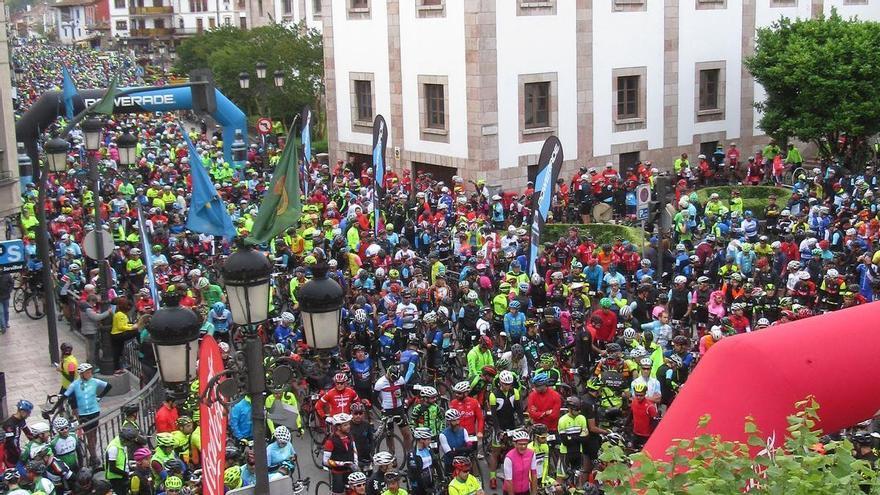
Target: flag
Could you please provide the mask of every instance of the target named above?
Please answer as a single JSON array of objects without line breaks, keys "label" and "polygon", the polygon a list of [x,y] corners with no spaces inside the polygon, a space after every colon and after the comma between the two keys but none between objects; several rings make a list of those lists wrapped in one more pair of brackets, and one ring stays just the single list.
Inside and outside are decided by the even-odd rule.
[{"label": "flag", "polygon": [[[224,494],[223,470],[225,455],[227,421],[223,404],[215,397],[210,397],[210,401],[199,401],[199,420],[201,447],[203,480],[203,494],[208,495],[220,495]],[[206,335],[202,338],[199,348],[199,397],[205,396],[207,385],[210,380],[224,371],[224,364],[219,347],[215,339],[211,335]],[[207,395],[211,395],[213,391],[208,391]]]},{"label": "flag", "polygon": [[118,83],[118,78],[114,77],[111,83],[103,97],[90,108],[91,112],[107,115],[112,115],[115,107],[115,98],[119,92],[117,85]]},{"label": "flag", "polygon": [[[304,171],[308,169],[311,157],[311,140],[310,136],[311,116],[311,112],[309,106],[305,105],[301,113],[302,130],[301,135],[301,140],[303,147],[303,161]],[[309,195],[308,173],[304,173],[303,176],[304,194]]]},{"label": "flag", "polygon": [[[190,170],[192,181],[192,197],[187,218],[186,226],[190,231],[225,237],[232,240],[236,233],[232,220],[211,179],[204,167],[202,159],[186,132],[181,132],[188,147],[189,152]],[[184,129],[183,125],[179,125],[180,129]]]},{"label": "flag", "polygon": [[145,259],[148,281],[148,285],[156,308],[158,308],[160,302],[159,295],[155,280],[152,259],[152,250],[145,224],[142,211],[139,202],[136,201],[136,210],[138,218],[138,224],[139,234],[142,244],[142,249]]},{"label": "flag", "polygon": [[66,65],[62,65],[62,74],[63,78],[62,85],[62,96],[65,107],[65,115],[67,120],[72,120],[74,117],[74,98],[78,93],[74,82]]},{"label": "flag", "polygon": [[374,120],[373,129],[373,162],[375,182],[374,183],[373,202],[374,232],[377,238],[379,229],[379,214],[381,202],[384,195],[385,150],[387,142],[387,128],[385,120],[381,115],[377,115]]},{"label": "flag", "polygon": [[280,159],[274,170],[272,181],[264,196],[254,223],[253,229],[248,240],[258,244],[265,243],[284,230],[297,224],[301,215],[301,205],[298,160],[295,150],[295,129],[291,129]]},{"label": "flag", "polygon": [[538,164],[541,168],[535,180],[535,189],[533,197],[533,221],[531,229],[529,256],[529,270],[531,274],[538,272],[535,263],[542,231],[550,209],[556,183],[561,167],[563,159],[562,145],[556,136],[550,136],[545,141],[540,154]]}]

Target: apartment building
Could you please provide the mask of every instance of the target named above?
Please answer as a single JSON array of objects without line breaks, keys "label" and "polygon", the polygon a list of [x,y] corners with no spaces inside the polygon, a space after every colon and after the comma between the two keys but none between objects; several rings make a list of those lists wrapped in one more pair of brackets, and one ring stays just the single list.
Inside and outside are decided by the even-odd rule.
[{"label": "apartment building", "polygon": [[486,178],[492,184],[520,187],[537,172],[537,157],[545,137],[556,134],[564,145],[564,175],[578,166],[629,166],[640,160],[651,160],[661,168],[670,168],[674,157],[685,151],[693,155],[735,142],[748,155],[768,140],[758,126],[759,116],[753,106],[764,94],[741,63],[753,51],[756,28],[769,25],[781,16],[806,18],[836,8],[844,16],[880,19],[880,0],[323,0],[320,14],[323,22],[330,156],[369,160],[374,115],[382,114],[390,125],[388,161],[395,167],[430,172],[440,177]]},{"label": "apartment building", "polygon": [[100,36],[97,27],[99,23],[106,20],[106,9],[103,8],[106,0],[60,0],[49,5],[53,14],[53,29],[60,43],[69,45],[84,42],[88,42]]}]

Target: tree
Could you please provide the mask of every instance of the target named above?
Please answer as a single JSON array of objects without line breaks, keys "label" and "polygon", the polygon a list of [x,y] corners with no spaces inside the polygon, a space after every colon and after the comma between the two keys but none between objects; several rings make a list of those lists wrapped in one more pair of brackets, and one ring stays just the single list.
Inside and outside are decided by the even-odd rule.
[{"label": "tree", "polygon": [[[245,31],[235,27],[224,27],[206,32],[186,40],[177,49],[177,64],[175,68],[178,72],[187,73],[196,68],[211,68],[215,82],[224,94],[239,105],[248,115],[265,116],[280,120],[288,125],[305,104],[316,105],[323,90],[323,51],[321,34],[314,30],[308,29],[302,24],[290,27],[278,24],[274,24]],[[257,81],[255,67],[257,61],[267,63],[267,76],[265,81]],[[273,83],[273,73],[280,69],[285,75],[284,87],[278,90]],[[239,85],[239,75],[242,71],[250,74],[250,89],[242,90]]]},{"label": "tree", "polygon": [[[620,448],[606,445],[599,459],[608,464],[598,478],[605,484],[605,494],[618,495],[636,493],[673,495],[677,494],[700,495],[740,495],[747,489],[749,494],[774,494],[797,495],[820,494],[880,494],[880,486],[875,472],[868,462],[854,458],[852,443],[846,439],[822,444],[821,432],[817,430],[819,405],[812,397],[796,404],[797,412],[788,418],[787,436],[781,448],[772,446],[759,431],[752,417],[746,418],[745,430],[749,435],[748,444],[724,441],[715,435],[704,434],[692,439],[681,439],[667,450],[669,461],[651,459],[647,454],[639,453],[626,457]],[[710,418],[704,416],[699,425],[702,429],[709,423]],[[761,449],[753,459],[750,454],[750,448]]]},{"label": "tree", "polygon": [[805,142],[815,143],[823,157],[840,159],[843,165],[853,168],[861,167],[869,155],[869,138],[880,131],[880,49],[880,23],[841,18],[833,9],[830,17],[792,20],[784,17],[769,27],[758,29],[755,54],[745,60],[746,67],[767,92],[767,99],[755,106],[761,111],[760,126],[769,135],[781,143],[793,137]]}]

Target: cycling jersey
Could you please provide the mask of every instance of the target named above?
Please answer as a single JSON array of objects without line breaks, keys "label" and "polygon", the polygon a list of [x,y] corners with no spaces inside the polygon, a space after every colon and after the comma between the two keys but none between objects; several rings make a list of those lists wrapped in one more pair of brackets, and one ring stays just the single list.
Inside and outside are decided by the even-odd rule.
[{"label": "cycling jersey", "polygon": [[542,482],[548,479],[549,465],[548,458],[549,460],[549,444],[545,442],[546,443],[539,444],[532,440],[527,447],[535,453],[536,470],[541,481]]},{"label": "cycling jersey", "polygon": [[462,400],[454,399],[449,402],[449,408],[458,410],[461,414],[461,426],[471,432],[483,432],[484,420],[482,408],[479,402],[472,397],[466,397]]},{"label": "cycling jersey", "polygon": [[537,466],[535,453],[527,449],[521,453],[515,447],[507,453],[503,462],[504,478],[505,489],[510,484],[514,494],[518,494],[530,492],[531,473],[537,473]]},{"label": "cycling jersey", "polygon": [[[567,413],[559,418],[558,425],[558,431],[561,435],[564,431],[569,441],[562,440],[559,447],[560,453],[566,454],[568,451],[566,444],[585,436],[587,431],[587,422],[585,417],[580,414],[573,416]],[[571,436],[576,432],[579,434],[577,438]]]},{"label": "cycling jersey", "polygon": [[283,462],[292,459],[296,454],[291,442],[287,442],[283,447],[279,445],[277,441],[267,445],[267,462],[270,469],[278,467]]},{"label": "cycling jersey", "polygon": [[383,411],[395,409],[403,405],[402,396],[402,391],[405,381],[403,377],[399,377],[393,384],[388,380],[387,376],[382,375],[376,382],[373,389],[379,393],[380,405]]},{"label": "cycling jersey", "polygon": [[74,397],[80,417],[100,412],[100,407],[98,403],[98,394],[106,388],[108,384],[104,381],[96,378],[91,378],[87,380],[78,379],[73,381],[64,394],[67,398]]},{"label": "cycling jersey", "polygon": [[351,414],[351,404],[360,400],[357,394],[352,388],[348,387],[339,392],[335,387],[322,395],[318,402],[316,412],[319,417],[332,416],[341,413]]},{"label": "cycling jersey", "polygon": [[473,495],[482,489],[480,481],[470,473],[463,482],[457,477],[455,478],[449,483],[448,490],[449,495]]}]

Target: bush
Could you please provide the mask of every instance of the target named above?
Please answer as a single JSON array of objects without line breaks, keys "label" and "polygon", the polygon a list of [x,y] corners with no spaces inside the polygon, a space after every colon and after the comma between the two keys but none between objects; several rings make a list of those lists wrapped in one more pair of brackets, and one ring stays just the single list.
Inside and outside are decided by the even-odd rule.
[{"label": "bush", "polygon": [[711,194],[717,193],[722,201],[726,203],[730,199],[731,191],[735,189],[740,191],[743,202],[744,210],[751,210],[757,218],[763,218],[763,211],[768,202],[767,199],[769,195],[776,194],[777,198],[777,203],[783,208],[787,203],[792,193],[790,189],[777,187],[765,186],[721,186],[717,187],[710,187],[697,190],[697,196],[701,204],[705,205]]},{"label": "bush", "polygon": [[641,247],[644,241],[644,236],[641,229],[623,225],[611,224],[595,224],[597,223],[583,224],[551,223],[553,224],[545,224],[541,242],[553,242],[566,235],[571,227],[576,227],[582,236],[587,234],[591,235],[597,244],[613,243],[618,236],[622,237],[626,240],[635,245]]}]

